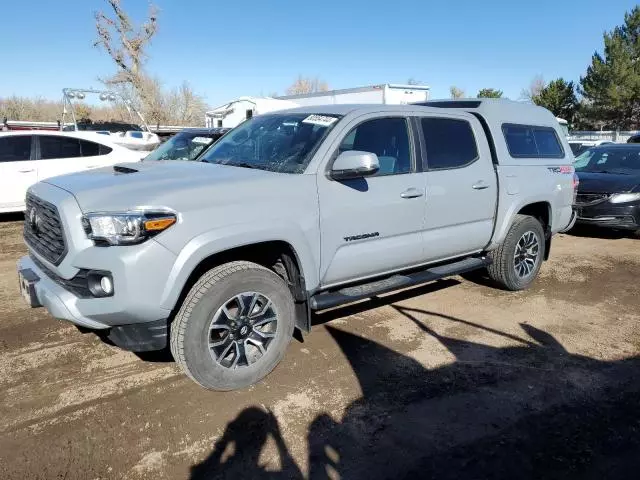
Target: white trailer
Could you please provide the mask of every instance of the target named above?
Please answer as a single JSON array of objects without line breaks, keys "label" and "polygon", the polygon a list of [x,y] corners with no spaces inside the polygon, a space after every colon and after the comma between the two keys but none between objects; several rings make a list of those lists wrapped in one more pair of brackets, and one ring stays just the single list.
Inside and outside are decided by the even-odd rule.
[{"label": "white trailer", "polygon": [[267,97],[254,97],[244,96],[216,108],[205,113],[205,126],[209,128],[215,128],[219,127],[228,128],[233,128],[247,119],[260,114],[300,106],[294,102]]},{"label": "white trailer", "polygon": [[416,102],[421,102],[429,100],[430,87],[425,85],[380,84],[382,85],[377,85],[329,91],[294,95],[280,96],[275,98],[282,100],[291,101],[301,106],[307,106],[333,104],[410,104]]}]

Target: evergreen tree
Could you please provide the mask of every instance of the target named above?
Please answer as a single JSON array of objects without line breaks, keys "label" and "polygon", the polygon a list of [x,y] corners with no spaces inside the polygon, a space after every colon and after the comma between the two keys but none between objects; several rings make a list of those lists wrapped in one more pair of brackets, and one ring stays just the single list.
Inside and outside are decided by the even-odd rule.
[{"label": "evergreen tree", "polygon": [[597,52],[592,56],[592,61],[584,77],[581,77],[581,92],[584,97],[585,116],[593,122],[619,129],[627,129],[640,128],[640,6],[636,6],[629,12],[625,14],[624,24],[617,27],[612,31],[604,34],[604,50],[603,55]]}]

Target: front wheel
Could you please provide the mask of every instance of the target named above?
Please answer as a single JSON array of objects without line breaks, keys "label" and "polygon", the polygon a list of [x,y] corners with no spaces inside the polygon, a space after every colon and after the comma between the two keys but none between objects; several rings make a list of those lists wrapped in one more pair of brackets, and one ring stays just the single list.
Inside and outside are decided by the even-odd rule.
[{"label": "front wheel", "polygon": [[544,232],[542,226],[538,220],[533,217],[517,214],[501,246],[489,254],[493,262],[488,268],[489,276],[501,286],[512,291],[523,290],[529,287],[537,276],[542,264],[545,254]]},{"label": "front wheel", "polygon": [[205,273],[191,289],[171,326],[170,343],[172,354],[185,373],[203,387],[214,390],[234,390],[254,384],[270,373],[281,360],[292,337],[295,324],[294,303],[291,293],[284,280],[271,270],[250,262],[236,261],[219,266]]}]

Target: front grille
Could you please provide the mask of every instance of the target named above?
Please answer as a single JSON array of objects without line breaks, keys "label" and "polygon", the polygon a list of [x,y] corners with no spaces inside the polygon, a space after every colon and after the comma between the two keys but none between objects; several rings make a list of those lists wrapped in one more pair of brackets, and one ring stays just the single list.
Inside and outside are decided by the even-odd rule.
[{"label": "front grille", "polygon": [[601,203],[609,199],[609,194],[601,193],[578,193],[576,197],[576,201],[575,202],[577,206],[586,206],[595,205]]},{"label": "front grille", "polygon": [[48,261],[55,265],[59,265],[67,253],[67,249],[64,237],[62,225],[58,211],[54,205],[39,198],[31,194],[27,194],[24,227],[24,238],[27,244]]},{"label": "front grille", "polygon": [[80,298],[94,298],[89,288],[87,276],[90,270],[82,269],[71,279],[64,279],[49,269],[41,262],[35,256],[31,255],[30,257],[39,268],[51,279],[73,294]]}]

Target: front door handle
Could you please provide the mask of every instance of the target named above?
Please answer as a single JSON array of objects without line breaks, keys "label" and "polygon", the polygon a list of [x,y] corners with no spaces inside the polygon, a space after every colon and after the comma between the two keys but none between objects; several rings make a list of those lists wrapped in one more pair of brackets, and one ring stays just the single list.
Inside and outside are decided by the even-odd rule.
[{"label": "front door handle", "polygon": [[35,169],[29,169],[25,170],[19,170],[19,173],[30,173],[35,171]]},{"label": "front door handle", "polygon": [[482,180],[480,180],[471,187],[476,190],[480,190],[489,188],[489,184],[488,184]]},{"label": "front door handle", "polygon": [[422,197],[424,194],[424,192],[415,188],[409,188],[400,194],[401,197],[407,199]]}]

